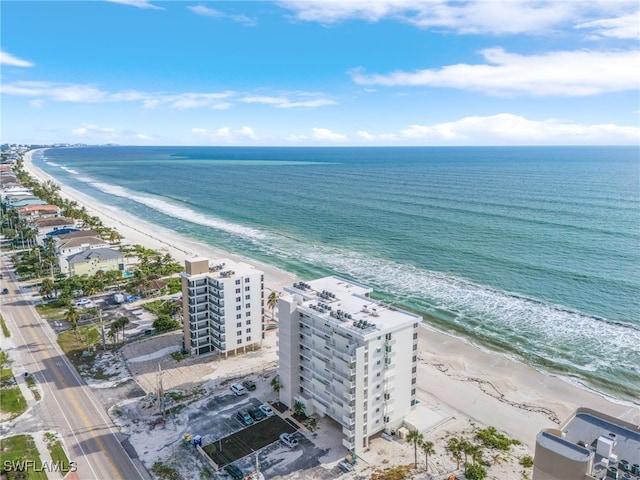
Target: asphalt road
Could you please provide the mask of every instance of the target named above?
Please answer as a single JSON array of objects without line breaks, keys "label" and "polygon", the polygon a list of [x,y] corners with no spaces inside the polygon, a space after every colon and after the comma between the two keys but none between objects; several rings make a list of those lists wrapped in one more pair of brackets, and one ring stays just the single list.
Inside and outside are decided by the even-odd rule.
[{"label": "asphalt road", "polygon": [[[12,334],[12,339],[18,350],[24,370],[35,376],[43,391],[43,398],[32,412],[42,423],[42,429],[56,431],[62,435],[69,459],[77,464],[77,477],[81,480],[123,480],[150,479],[149,475],[141,463],[127,454],[121,443],[124,438],[111,421],[105,410],[60,349],[52,329],[36,312],[31,294],[21,293],[13,275],[7,268],[6,258],[1,257],[0,270],[3,274],[2,288],[6,287],[11,291],[0,298],[2,314]],[[10,434],[20,433],[21,422],[18,418]],[[13,370],[16,376],[25,373]]]}]

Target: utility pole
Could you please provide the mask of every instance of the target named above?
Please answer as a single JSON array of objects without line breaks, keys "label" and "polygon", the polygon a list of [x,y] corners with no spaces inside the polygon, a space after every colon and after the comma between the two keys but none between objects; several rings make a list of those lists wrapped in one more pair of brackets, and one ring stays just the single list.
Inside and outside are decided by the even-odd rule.
[{"label": "utility pole", "polygon": [[106,351],[106,341],[104,325],[102,321],[102,311],[103,310],[99,309],[99,320],[101,328],[102,347],[103,353]]},{"label": "utility pole", "polygon": [[161,411],[161,415],[164,420],[165,417],[165,403],[163,387],[162,382],[162,377],[163,373],[160,364],[158,364],[157,385],[158,393],[158,397],[160,404]]}]

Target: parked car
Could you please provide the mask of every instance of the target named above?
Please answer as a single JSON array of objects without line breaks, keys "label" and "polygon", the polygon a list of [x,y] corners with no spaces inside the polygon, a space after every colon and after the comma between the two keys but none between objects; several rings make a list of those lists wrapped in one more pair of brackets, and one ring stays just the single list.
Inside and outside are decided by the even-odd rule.
[{"label": "parked car", "polygon": [[235,383],[231,385],[230,389],[238,396],[243,395],[248,393],[246,389],[241,385],[237,383]]},{"label": "parked car", "polygon": [[241,470],[236,466],[232,464],[225,466],[225,472],[229,474],[233,479],[237,480],[241,480],[245,477],[244,476]]},{"label": "parked car", "polygon": [[246,389],[250,391],[254,391],[256,389],[256,385],[254,381],[250,380],[245,380],[242,384]]},{"label": "parked car", "polygon": [[279,437],[279,440],[286,446],[290,448],[294,448],[298,445],[298,441],[290,434],[286,433],[282,433]]},{"label": "parked car", "polygon": [[264,419],[265,415],[259,407],[257,407],[250,410],[249,413],[253,419],[257,422]]},{"label": "parked car", "polygon": [[2,294],[8,294],[9,292],[8,288],[3,288],[2,290]]},{"label": "parked car", "polygon": [[270,417],[274,415],[275,415],[275,413],[272,408],[269,405],[265,404],[264,404],[259,407],[259,408],[265,416],[266,417]]},{"label": "parked car", "polygon": [[242,410],[238,412],[237,413],[237,417],[244,425],[248,426],[253,424],[254,420],[247,410]]},{"label": "parked car", "polygon": [[89,304],[90,304],[90,300],[86,299],[82,299],[76,302],[75,301],[75,306],[85,306]]}]

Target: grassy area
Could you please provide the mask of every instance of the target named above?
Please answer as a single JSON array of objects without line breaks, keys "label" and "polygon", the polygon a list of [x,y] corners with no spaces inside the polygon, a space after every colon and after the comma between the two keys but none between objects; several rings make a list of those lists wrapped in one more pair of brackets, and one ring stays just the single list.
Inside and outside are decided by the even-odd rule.
[{"label": "grassy area", "polygon": [[167,465],[161,462],[155,462],[152,468],[153,473],[161,480],[181,480],[182,478],[178,472],[174,468]]},{"label": "grassy area", "polygon": [[11,414],[10,419],[17,417],[27,409],[27,404],[21,392],[19,387],[11,387],[9,388],[4,388],[0,389],[0,411]]},{"label": "grassy area", "polygon": [[[29,480],[47,480],[47,475],[42,471],[42,463],[37,448],[33,439],[30,435],[18,435],[4,439],[0,439],[0,450],[2,453],[2,471],[5,472],[15,471],[19,469],[17,463],[28,461],[28,467],[27,471]],[[13,477],[7,475],[8,479]],[[26,477],[15,477],[18,478],[28,478]]]},{"label": "grassy area", "polygon": [[49,319],[53,319],[55,316],[55,319],[63,318],[65,313],[69,308],[56,300],[48,302],[40,304],[35,307],[39,314],[44,318]]},{"label": "grassy area", "polygon": [[101,335],[97,328],[91,325],[78,327],[77,335],[71,329],[58,335],[58,342],[63,351],[75,366],[91,366],[95,357],[95,353],[83,357],[83,351],[87,351],[91,345],[100,348],[101,342]]},{"label": "grassy area", "polygon": [[67,456],[61,443],[55,435],[51,433],[45,433],[44,438],[51,456],[53,463],[59,466],[62,472],[68,472],[70,468],[69,461]]},{"label": "grassy area", "polygon": [[5,337],[9,338],[11,335],[11,333],[7,326],[5,321],[1,314],[0,315],[0,325],[2,330]]},{"label": "grassy area", "polygon": [[28,375],[30,376],[26,377],[26,382],[34,396],[35,400],[38,401],[42,398],[41,397],[39,390],[37,388],[35,379],[33,375]]},{"label": "grassy area", "polygon": [[9,368],[1,368],[0,371],[0,383],[3,383],[12,379],[13,378],[13,374],[11,369]]},{"label": "grassy area", "polygon": [[169,354],[175,360],[178,362],[186,358],[186,355],[179,351],[176,351]]}]

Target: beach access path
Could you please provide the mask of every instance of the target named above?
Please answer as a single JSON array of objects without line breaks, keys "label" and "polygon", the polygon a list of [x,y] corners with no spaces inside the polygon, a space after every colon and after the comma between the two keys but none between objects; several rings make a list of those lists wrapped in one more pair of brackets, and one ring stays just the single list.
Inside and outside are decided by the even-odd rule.
[{"label": "beach access path", "polygon": [[[420,329],[419,344],[418,397],[424,401],[450,413],[468,429],[468,419],[479,425],[493,426],[510,436],[519,440],[533,452],[537,433],[544,428],[553,427],[566,419],[577,407],[589,407],[636,424],[640,424],[640,403],[619,402],[604,397],[563,379],[537,370],[499,354],[484,351],[461,339],[426,327]],[[184,237],[175,232],[150,223],[122,211],[113,209],[71,188],[63,185],[60,194],[85,206],[90,214],[100,217],[105,226],[117,229],[124,238],[123,243],[138,244],[160,251],[169,253],[179,262],[197,256],[203,256],[213,260],[227,258],[251,264],[265,272],[265,289],[282,292],[282,287],[298,280],[294,275],[276,268]],[[24,157],[25,170],[41,181],[57,180],[31,164],[31,150]],[[441,427],[450,431],[453,426],[449,423]],[[428,431],[427,436],[437,434]]]}]

